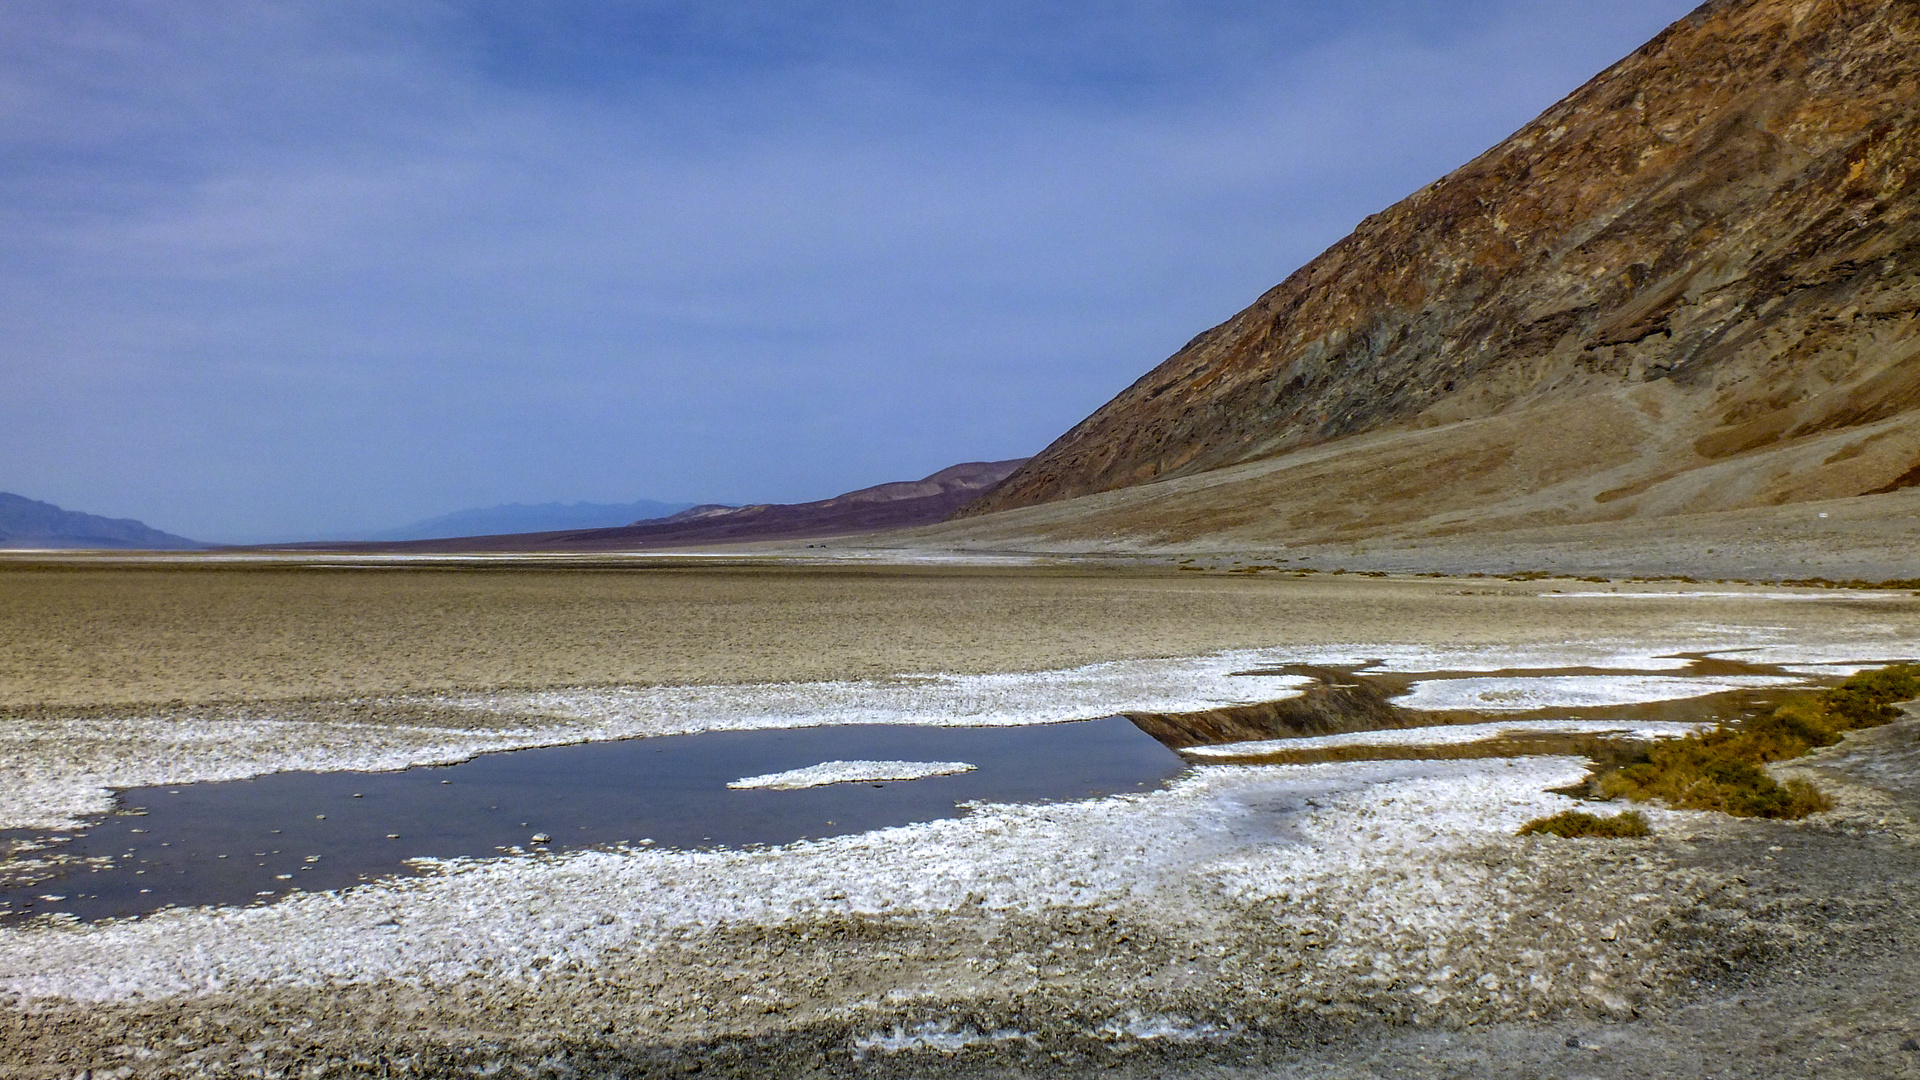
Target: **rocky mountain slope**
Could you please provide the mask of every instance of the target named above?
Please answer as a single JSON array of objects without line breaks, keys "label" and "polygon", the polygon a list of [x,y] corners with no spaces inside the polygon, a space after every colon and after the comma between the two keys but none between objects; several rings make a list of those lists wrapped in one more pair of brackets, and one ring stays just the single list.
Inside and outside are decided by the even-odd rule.
[{"label": "rocky mountain slope", "polygon": [[588,551],[663,548],[835,536],[924,525],[940,521],[1014,471],[1026,459],[956,464],[917,481],[890,482],[807,503],[740,506],[701,505],[661,519],[639,521],[619,527],[371,544],[316,543],[281,547],[376,551]]},{"label": "rocky mountain slope", "polygon": [[[1172,544],[1229,531],[1248,541],[1324,542],[1385,535],[1412,537],[1724,511],[1869,495],[1920,484],[1920,37],[1920,5],[1849,0],[1717,0],[1702,7],[1483,155],[1376,216],[1226,323],[1202,334],[962,512],[974,516],[1108,492],[1079,510],[999,519],[1059,539],[1123,534]],[[992,519],[959,523],[955,534],[993,532]]]},{"label": "rocky mountain slope", "polygon": [[134,519],[111,519],[95,515],[65,510],[55,505],[0,491],[0,549],[108,549],[171,550],[203,548],[208,545],[154,529]]}]

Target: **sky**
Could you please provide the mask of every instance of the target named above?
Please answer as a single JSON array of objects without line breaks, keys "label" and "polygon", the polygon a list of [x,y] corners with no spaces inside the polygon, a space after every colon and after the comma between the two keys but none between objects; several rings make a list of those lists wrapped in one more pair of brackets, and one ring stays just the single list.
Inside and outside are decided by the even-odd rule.
[{"label": "sky", "polygon": [[948,466],[1033,454],[1204,329],[1221,322],[1377,211],[1470,159],[1688,11],[1689,0],[1109,0],[914,0],[314,0],[0,0],[0,489],[213,542],[348,536],[464,508],[511,502],[800,502]]}]

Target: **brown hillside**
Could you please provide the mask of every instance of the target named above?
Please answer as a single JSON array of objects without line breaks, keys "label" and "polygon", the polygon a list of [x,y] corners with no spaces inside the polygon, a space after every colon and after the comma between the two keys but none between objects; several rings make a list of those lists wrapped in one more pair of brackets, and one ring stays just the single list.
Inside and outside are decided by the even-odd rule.
[{"label": "brown hillside", "polygon": [[[1226,323],[1201,335],[961,513],[976,515],[1184,477],[1117,503],[1095,499],[1085,526],[1178,542],[1221,531],[1290,542],[1395,533],[1415,535],[1726,510],[1850,496],[1920,484],[1920,135],[1920,5],[1907,0],[1732,0],[1705,5],[1481,157],[1378,215]],[[1082,533],[1063,518],[1046,532]]]}]

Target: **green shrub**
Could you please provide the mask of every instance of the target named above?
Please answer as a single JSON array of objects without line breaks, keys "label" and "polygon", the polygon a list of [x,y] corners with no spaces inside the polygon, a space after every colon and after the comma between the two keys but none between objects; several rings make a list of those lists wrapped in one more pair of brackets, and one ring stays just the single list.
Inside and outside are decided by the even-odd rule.
[{"label": "green shrub", "polygon": [[1824,694],[1826,711],[1846,724],[1841,730],[1878,726],[1899,718],[1900,712],[1892,703],[1920,698],[1920,666],[1903,664],[1858,674]]},{"label": "green shrub", "polygon": [[1763,770],[1766,763],[1799,757],[1813,749],[1838,743],[1845,732],[1885,724],[1901,714],[1891,703],[1920,697],[1920,666],[1898,665],[1854,676],[1837,687],[1789,700],[1769,715],[1735,728],[1724,727],[1653,746],[1637,760],[1602,776],[1595,786],[1604,797],[1663,802],[1674,808],[1712,810],[1737,816],[1794,819],[1831,808],[1831,801],[1805,780],[1778,784]]},{"label": "green shrub", "polygon": [[1548,834],[1564,838],[1594,837],[1599,838],[1630,838],[1651,836],[1651,830],[1644,816],[1637,811],[1626,811],[1612,817],[1602,817],[1579,811],[1566,811],[1561,813],[1531,821],[1521,827],[1517,835]]}]

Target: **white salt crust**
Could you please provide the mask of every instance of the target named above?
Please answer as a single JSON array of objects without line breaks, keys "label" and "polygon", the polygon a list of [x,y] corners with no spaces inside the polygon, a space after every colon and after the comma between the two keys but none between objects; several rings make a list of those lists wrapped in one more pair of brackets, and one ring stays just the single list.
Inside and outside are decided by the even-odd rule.
[{"label": "white salt crust", "polygon": [[884,1055],[929,1051],[952,1055],[971,1046],[1020,1041],[1033,1041],[1029,1034],[1011,1029],[984,1031],[970,1025],[958,1025],[949,1019],[937,1022],[931,1021],[908,1025],[894,1025],[887,1029],[854,1036],[851,1044],[857,1059],[876,1053]]},{"label": "white salt crust", "polygon": [[863,782],[907,781],[974,771],[976,766],[963,762],[935,762],[836,760],[793,770],[738,779],[727,784],[729,789],[797,790],[840,783]]},{"label": "white salt crust", "polygon": [[176,717],[23,720],[0,726],[0,828],[74,828],[82,818],[111,810],[113,788],[238,779],[281,771],[387,771],[416,765],[449,764],[491,751],[655,735],[865,723],[977,726],[1020,725],[1095,718],[1125,711],[1182,711],[1294,696],[1307,677],[1233,675],[1263,662],[1256,653],[1240,652],[1198,657],[1112,662],[1051,671],[994,675],[902,675],[890,679],[456,695],[401,700],[509,718],[506,726],[483,728],[272,720],[264,708],[259,718]]},{"label": "white salt crust", "polygon": [[[1678,671],[1689,664],[1678,653],[1709,653],[1758,662],[1871,662],[1877,658],[1920,656],[1920,642],[1901,638],[1895,626],[1862,622],[1845,641],[1794,641],[1792,627],[1697,625],[1663,640],[1592,640],[1519,647],[1446,647],[1383,642],[1231,651],[1206,656],[1108,662],[1052,671],[987,675],[920,674],[869,680],[448,695],[410,700],[480,713],[495,724],[481,728],[276,721],[268,710],[242,718],[185,715],[120,719],[22,719],[0,727],[0,828],[70,828],[110,809],[113,788],[237,779],[279,771],[397,770],[411,765],[448,764],[492,751],[650,735],[854,723],[907,723],[974,726],[1046,723],[1139,711],[1182,712],[1293,696],[1305,677],[1234,674],[1287,664],[1362,665],[1384,672],[1487,671],[1580,667],[1634,671]],[[1539,707],[1578,703],[1535,688]]]},{"label": "white salt crust", "polygon": [[[1900,640],[1870,640],[1857,642],[1827,642],[1807,644],[1773,644],[1726,650],[1716,654],[1726,658],[1754,663],[1832,667],[1846,666],[1852,669],[1849,673],[1898,661],[1920,658],[1920,642]],[[1888,628],[1868,625],[1861,629],[1868,632],[1878,629],[1884,633]]]},{"label": "white salt crust", "polygon": [[1781,665],[1782,669],[1797,674],[1822,678],[1845,678],[1873,668],[1885,666],[1877,664],[1793,664]]},{"label": "white salt crust", "polygon": [[[38,997],[94,1001],[209,994],[254,983],[301,986],[384,979],[428,986],[485,971],[488,980],[535,984],[549,964],[597,964],[606,950],[645,948],[687,932],[854,912],[932,918],[959,909],[1035,913],[1051,908],[1117,905],[1151,912],[1197,888],[1240,902],[1278,900],[1370,880],[1365,907],[1347,917],[1413,934],[1442,928],[1495,929],[1500,907],[1476,862],[1454,857],[1467,848],[1506,843],[1521,822],[1576,805],[1544,789],[1574,783],[1586,773],[1581,758],[1210,767],[1153,793],[1066,804],[980,807],[964,818],[766,849],[704,852],[629,850],[437,863],[439,874],[330,893],[300,894],[266,907],[169,910],[133,923],[34,925],[0,931],[0,996],[19,1004]],[[1649,809],[1657,825],[1687,817]]]},{"label": "white salt crust", "polygon": [[1686,669],[1693,661],[1674,654],[1703,652],[1719,647],[1734,647],[1751,642],[1753,636],[1739,633],[1742,628],[1713,628],[1709,634],[1691,640],[1682,638],[1649,644],[1642,639],[1632,642],[1603,640],[1532,645],[1453,648],[1423,645],[1362,643],[1289,649],[1281,662],[1340,667],[1366,665],[1364,673],[1468,672],[1579,667],[1639,671],[1676,671]]},{"label": "white salt crust", "polygon": [[1601,720],[1544,720],[1437,726],[1347,733],[1336,735],[1253,741],[1190,747],[1180,750],[1184,756],[1200,759],[1216,758],[1229,759],[1274,753],[1359,746],[1443,746],[1460,745],[1516,735],[1543,734],[1593,735],[1645,741],[1676,738],[1714,727],[1712,723],[1660,722],[1656,721],[1627,723]]},{"label": "white salt crust", "polygon": [[1577,708],[1618,706],[1688,698],[1739,689],[1803,684],[1803,679],[1791,676],[1737,676],[1691,677],[1647,675],[1598,676],[1566,676],[1467,678],[1416,682],[1410,694],[1394,699],[1396,705],[1415,710],[1501,710],[1524,711],[1561,707]]},{"label": "white salt crust", "polygon": [[1234,674],[1269,664],[1265,651],[1241,650],[1196,657],[1106,662],[1041,672],[970,675],[939,673],[902,674],[888,679],[679,687],[647,687],[442,696],[429,699],[438,706],[574,721],[591,727],[594,738],[843,724],[930,724],[946,726],[1007,726],[1095,718],[1127,711],[1182,712],[1289,697],[1312,679],[1303,676]]}]

